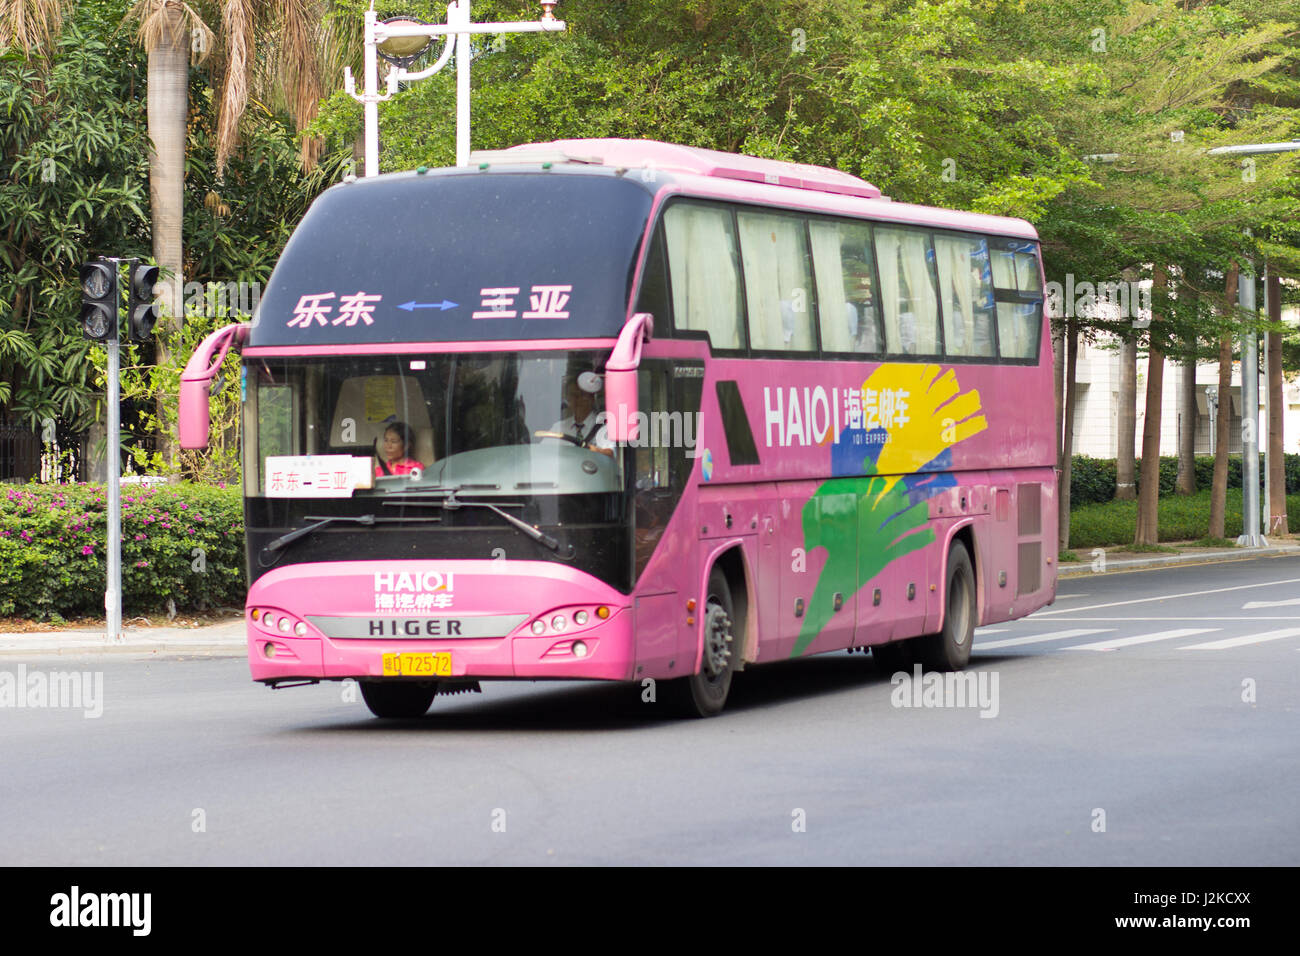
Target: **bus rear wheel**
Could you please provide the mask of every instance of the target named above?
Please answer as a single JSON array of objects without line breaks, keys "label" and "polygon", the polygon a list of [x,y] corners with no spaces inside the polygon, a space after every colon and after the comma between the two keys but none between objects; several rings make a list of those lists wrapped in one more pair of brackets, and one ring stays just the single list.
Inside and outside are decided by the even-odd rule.
[{"label": "bus rear wheel", "polygon": [[735,669],[738,642],[735,635],[735,611],[729,584],[723,570],[715,566],[710,572],[704,614],[704,642],[699,673],[675,681],[679,708],[687,717],[709,717],[720,713],[724,708]]},{"label": "bus rear wheel", "polygon": [[965,545],[958,541],[953,543],[948,556],[945,596],[946,604],[942,631],[918,639],[917,646],[923,665],[930,669],[944,671],[959,671],[969,663],[977,612],[975,581],[972,564]]},{"label": "bus rear wheel", "polygon": [[422,717],[427,711],[438,691],[438,682],[372,681],[360,681],[361,692],[366,705],[376,717],[394,719]]}]

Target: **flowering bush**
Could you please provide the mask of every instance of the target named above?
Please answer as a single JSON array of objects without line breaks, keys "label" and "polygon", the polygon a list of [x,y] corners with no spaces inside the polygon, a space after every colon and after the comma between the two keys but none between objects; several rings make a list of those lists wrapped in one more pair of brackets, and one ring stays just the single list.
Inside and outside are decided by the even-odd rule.
[{"label": "flowering bush", "polygon": [[[121,487],[123,615],[160,610],[171,597],[179,611],[226,606],[241,607],[246,593],[242,501],[240,488],[180,483],[147,488],[131,485]],[[92,484],[56,485],[0,485],[0,615],[44,619],[56,614],[66,617],[102,614],[106,582],[107,494],[105,486]]]}]

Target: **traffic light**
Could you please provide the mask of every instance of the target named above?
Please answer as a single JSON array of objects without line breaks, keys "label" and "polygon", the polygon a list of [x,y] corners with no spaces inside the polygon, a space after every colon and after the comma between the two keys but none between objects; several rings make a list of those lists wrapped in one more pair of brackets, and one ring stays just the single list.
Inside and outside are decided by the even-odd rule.
[{"label": "traffic light", "polygon": [[153,302],[159,271],[159,266],[136,262],[132,264],[130,270],[130,287],[128,311],[128,320],[129,326],[128,337],[130,341],[141,343],[149,341],[155,324],[159,315],[158,307]]},{"label": "traffic light", "polygon": [[85,337],[100,342],[116,339],[118,335],[118,317],[119,311],[117,262],[101,260],[82,264],[80,268],[80,283],[82,290],[82,301],[80,321]]}]

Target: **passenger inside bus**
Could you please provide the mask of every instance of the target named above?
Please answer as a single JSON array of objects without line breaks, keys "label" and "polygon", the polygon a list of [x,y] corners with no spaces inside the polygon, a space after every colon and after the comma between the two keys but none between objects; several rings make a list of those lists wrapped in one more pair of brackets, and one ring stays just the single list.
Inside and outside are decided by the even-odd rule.
[{"label": "passenger inside bus", "polygon": [[413,430],[405,422],[395,421],[387,426],[384,433],[383,440],[375,470],[375,477],[410,475],[412,471],[425,467],[422,463],[408,456],[408,449],[414,449],[415,441]]}]

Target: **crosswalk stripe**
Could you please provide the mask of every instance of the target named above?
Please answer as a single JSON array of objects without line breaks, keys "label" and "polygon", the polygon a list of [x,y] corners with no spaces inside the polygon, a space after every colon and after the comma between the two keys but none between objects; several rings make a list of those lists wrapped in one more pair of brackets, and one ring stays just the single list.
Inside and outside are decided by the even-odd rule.
[{"label": "crosswalk stripe", "polygon": [[1218,650],[1250,645],[1291,637],[1300,636],[1300,628],[1288,628],[1199,644],[1185,646],[1179,649],[1186,650],[1200,649],[1205,650]]},{"label": "crosswalk stripe", "polygon": [[1221,628],[1185,628],[1164,631],[1124,638],[1108,639],[1091,643],[1072,646],[1066,649],[1075,650],[1082,650],[1105,651],[1136,645],[1174,639],[1219,631]]},{"label": "crosswalk stripe", "polygon": [[1033,635],[1022,637],[1004,639],[990,642],[980,642],[973,646],[975,650],[990,650],[1042,642],[1054,641],[1077,637],[1087,636],[1099,633],[1105,633],[1115,630],[1112,628],[1100,629],[1070,629],[1057,632]]}]

